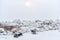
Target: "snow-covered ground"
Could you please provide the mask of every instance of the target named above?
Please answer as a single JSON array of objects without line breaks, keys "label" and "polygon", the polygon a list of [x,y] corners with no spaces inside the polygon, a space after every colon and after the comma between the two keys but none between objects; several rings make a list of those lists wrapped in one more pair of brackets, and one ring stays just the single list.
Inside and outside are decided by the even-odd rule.
[{"label": "snow-covered ground", "polygon": [[22,34],[24,35],[18,38],[15,38],[11,35],[5,35],[7,36],[1,35],[0,36],[0,40],[60,40],[60,32],[58,30],[55,30],[51,31],[40,32],[39,31],[36,35],[29,33]]},{"label": "snow-covered ground", "polygon": [[[59,32],[60,31],[60,22],[59,21],[45,20],[45,21],[36,20],[36,21],[23,21],[23,22],[20,21],[18,20],[14,22],[7,22],[7,23],[3,23],[1,22],[2,24],[0,24],[0,40],[60,40],[60,32]],[[14,29],[11,29],[11,27]],[[16,24],[18,24],[17,26]],[[11,30],[9,30],[10,28]],[[21,33],[23,33],[21,34]],[[14,25],[13,24],[14,24]],[[12,25],[13,25],[13,26]],[[20,26],[21,25],[21,26]],[[17,38],[16,38],[17,37]]]}]

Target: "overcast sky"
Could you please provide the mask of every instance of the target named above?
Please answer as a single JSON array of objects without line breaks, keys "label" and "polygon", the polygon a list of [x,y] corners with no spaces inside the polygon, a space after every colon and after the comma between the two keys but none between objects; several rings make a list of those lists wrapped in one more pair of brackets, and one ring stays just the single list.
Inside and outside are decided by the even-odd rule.
[{"label": "overcast sky", "polygon": [[[29,20],[42,19],[60,19],[60,9],[59,11],[60,7],[59,8],[60,2],[59,4],[60,1],[58,0],[0,0],[0,20],[9,20],[18,19],[25,20]],[[27,1],[29,4],[26,4]]]}]

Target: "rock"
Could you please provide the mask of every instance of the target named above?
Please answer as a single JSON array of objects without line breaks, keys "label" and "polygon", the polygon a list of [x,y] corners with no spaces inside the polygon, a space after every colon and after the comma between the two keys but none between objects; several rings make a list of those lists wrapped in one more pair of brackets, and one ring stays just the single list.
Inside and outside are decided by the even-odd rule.
[{"label": "rock", "polygon": [[0,33],[3,33],[2,29],[1,31],[0,29]]},{"label": "rock", "polygon": [[5,30],[2,28],[0,28],[0,34],[2,35],[7,34]]},{"label": "rock", "polygon": [[36,30],[31,30],[32,34],[36,34]]},{"label": "rock", "polygon": [[22,36],[22,33],[18,33],[20,34],[14,34],[14,37],[17,38],[20,36]]}]

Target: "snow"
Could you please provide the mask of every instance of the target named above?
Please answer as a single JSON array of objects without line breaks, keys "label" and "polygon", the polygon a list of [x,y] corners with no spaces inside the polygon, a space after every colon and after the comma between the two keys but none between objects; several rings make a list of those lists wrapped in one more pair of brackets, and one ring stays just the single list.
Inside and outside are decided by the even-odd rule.
[{"label": "snow", "polygon": [[[0,28],[0,30],[4,31],[2,32],[5,32],[5,33],[1,34],[0,32],[1,36],[0,34],[0,40],[60,40],[60,31],[59,33],[60,29],[60,21],[59,23],[54,21],[46,20],[48,21],[44,20],[46,21],[36,21],[38,22],[32,21],[25,21],[21,22],[23,23],[21,27],[19,25],[21,24],[17,25],[20,27],[18,28],[13,28],[10,32],[9,30],[8,34],[4,35],[3,34],[7,33],[5,31],[4,29],[2,28]],[[15,34],[19,34],[20,33],[24,34],[23,35],[18,37],[19,38],[15,38],[14,35]],[[12,23],[7,23],[6,26],[7,24],[9,28],[9,25],[15,25],[16,23],[15,24],[11,22]],[[34,34],[30,31],[33,30],[37,33],[35,34]],[[14,33],[13,32],[13,31],[17,31]],[[6,23],[2,24],[4,25],[4,24]],[[58,24],[57,25],[57,23],[58,23]],[[53,30],[50,30],[51,29]],[[56,29],[56,30],[55,31],[55,29]]]},{"label": "snow", "polygon": [[6,36],[2,35],[0,36],[0,40],[60,40],[60,32],[58,30],[55,30],[51,31],[39,32],[35,35],[30,33],[29,33],[22,34],[24,35],[18,38],[14,38],[12,35],[8,35]]},{"label": "snow", "polygon": [[0,28],[0,32],[1,31],[4,33],[0,33],[1,36],[2,34],[4,34],[2,35],[7,34],[3,28]]}]

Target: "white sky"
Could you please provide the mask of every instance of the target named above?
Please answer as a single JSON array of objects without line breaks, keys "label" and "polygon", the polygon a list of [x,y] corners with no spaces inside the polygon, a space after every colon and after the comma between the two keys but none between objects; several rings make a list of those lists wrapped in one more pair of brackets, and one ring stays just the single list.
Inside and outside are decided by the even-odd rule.
[{"label": "white sky", "polygon": [[[0,20],[11,20],[15,19],[28,20],[41,19],[60,19],[60,6],[59,8],[60,4],[60,0],[0,0]],[[29,6],[26,6],[26,3],[27,1],[31,3],[30,4]]]}]

